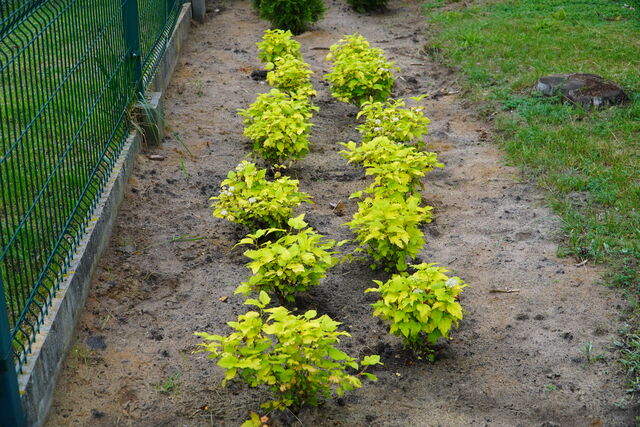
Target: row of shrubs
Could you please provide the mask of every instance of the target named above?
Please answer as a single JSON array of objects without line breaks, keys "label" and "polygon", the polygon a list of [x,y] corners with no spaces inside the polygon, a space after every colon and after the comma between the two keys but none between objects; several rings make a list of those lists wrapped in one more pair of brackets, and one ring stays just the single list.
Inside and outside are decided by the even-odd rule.
[{"label": "row of shrubs", "polygon": [[[364,117],[364,123],[357,127],[363,138],[360,144],[353,142],[341,143],[346,148],[340,152],[349,162],[364,166],[367,175],[373,177],[373,182],[367,189],[355,192],[349,197],[359,199],[358,208],[351,221],[346,223],[356,235],[355,239],[362,246],[355,251],[365,251],[373,260],[371,267],[397,272],[387,282],[375,281],[377,288],[368,288],[365,292],[380,292],[381,299],[374,304],[374,315],[391,323],[390,333],[403,337],[405,346],[433,361],[434,355],[427,344],[435,344],[440,337],[448,338],[450,329],[462,319],[462,309],[458,301],[459,294],[466,285],[457,277],[448,277],[446,269],[433,263],[407,265],[407,259],[414,259],[426,243],[420,226],[432,220],[431,206],[424,205],[421,194],[423,186],[421,179],[430,171],[444,165],[438,162],[436,153],[426,152],[422,136],[427,134],[429,121],[418,106],[407,108],[404,99],[393,100],[388,98],[394,83],[393,71],[400,71],[393,62],[389,62],[381,49],[371,47],[365,37],[355,34],[346,37],[330,49],[327,59],[332,62],[331,72],[325,77],[331,84],[331,91],[337,99],[360,106],[359,118]],[[417,104],[424,96],[412,98]]]},{"label": "row of shrubs", "polygon": [[[299,34],[305,31],[308,25],[318,22],[324,15],[326,11],[326,7],[323,0],[252,0],[253,6],[262,18],[270,21],[273,28],[288,30],[295,34]],[[347,3],[355,10],[360,13],[385,10],[389,0],[347,0]]]},{"label": "row of shrubs", "polygon": [[[253,141],[254,153],[260,155],[270,167],[270,171],[247,161],[241,162],[221,184],[221,193],[213,199],[214,215],[248,227],[252,231],[236,244],[252,246],[243,254],[251,260],[247,265],[253,275],[236,289],[235,294],[259,295],[244,302],[257,308],[227,324],[235,331],[227,336],[196,333],[206,341],[200,346],[226,370],[224,383],[239,376],[251,386],[269,385],[274,399],[262,405],[266,410],[298,409],[304,404],[317,405],[322,396],[328,397],[361,386],[361,378],[377,379],[365,368],[380,363],[380,356],[370,355],[359,361],[336,348],[340,337],[349,334],[338,330],[339,323],[312,310],[300,315],[292,314],[285,306],[271,307],[272,297],[277,297],[283,305],[294,305],[296,294],[319,284],[331,267],[351,256],[338,257],[337,248],[345,244],[322,236],[306,223],[303,215],[293,217],[293,209],[303,203],[311,203],[310,195],[298,190],[298,181],[283,175],[284,165],[305,156],[309,149],[310,118],[318,108],[311,103],[315,92],[309,78],[312,73],[300,54],[300,46],[288,31],[268,30],[259,46],[259,56],[268,71],[267,79],[273,89],[259,96],[249,108],[239,112],[245,119],[245,135]],[[420,193],[422,177],[431,169],[442,166],[434,153],[425,152],[422,138],[427,132],[428,121],[419,107],[405,108],[404,100],[389,100],[396,67],[384,57],[382,50],[373,47],[360,35],[346,37],[331,48],[328,59],[332,61],[332,71],[325,77],[331,84],[331,92],[336,98],[362,107],[358,117],[366,120],[358,127],[363,143],[345,142],[342,154],[349,162],[361,164],[374,181],[367,189],[353,194],[352,198],[359,198],[358,211],[347,225],[356,233],[355,241],[373,258],[372,268],[380,267],[398,272],[388,282],[375,281],[378,286],[366,292],[381,292],[381,299],[374,304],[374,315],[391,322],[390,332],[404,337],[404,343],[419,355],[433,356],[424,342],[434,343],[463,317],[457,296],[465,285],[459,278],[446,276],[447,270],[431,264],[408,265],[405,259],[415,257],[425,243],[419,225],[431,220],[431,208],[423,205]],[[264,421],[255,413],[244,425],[261,425]],[[274,179],[266,179],[271,170]]]},{"label": "row of shrubs", "polygon": [[[282,174],[285,164],[305,156],[309,150],[310,119],[317,108],[310,100],[316,94],[309,79],[312,73],[300,54],[300,44],[292,39],[290,31],[274,30],[266,32],[258,46],[260,59],[268,71],[267,80],[273,89],[259,96],[249,108],[239,112],[245,119],[244,135],[252,140],[254,154],[261,155],[271,170],[258,168],[254,163],[242,161],[221,184],[221,193],[214,198],[213,215],[245,226],[252,231],[236,244],[252,246],[243,254],[251,260],[247,265],[253,275],[234,292],[246,296],[257,294],[259,298],[249,298],[244,302],[257,308],[237,317],[237,321],[227,323],[235,331],[227,336],[196,333],[206,340],[201,347],[226,370],[224,382],[240,376],[249,386],[268,385],[274,398],[261,406],[268,411],[300,408],[304,404],[317,405],[320,399],[362,386],[361,378],[377,379],[365,370],[367,366],[381,363],[378,355],[370,355],[359,361],[335,347],[341,338],[350,334],[337,330],[340,324],[326,315],[320,316],[312,309],[301,315],[292,314],[285,306],[270,307],[273,296],[277,297],[282,304],[293,305],[296,292],[303,292],[316,285],[326,276],[327,270],[339,262],[335,248],[342,245],[319,234],[304,221],[304,214],[293,218],[293,209],[303,203],[311,203],[310,195],[298,190],[298,181]],[[253,412],[243,426],[261,426],[265,420]],[[266,179],[271,171],[274,180]]]}]

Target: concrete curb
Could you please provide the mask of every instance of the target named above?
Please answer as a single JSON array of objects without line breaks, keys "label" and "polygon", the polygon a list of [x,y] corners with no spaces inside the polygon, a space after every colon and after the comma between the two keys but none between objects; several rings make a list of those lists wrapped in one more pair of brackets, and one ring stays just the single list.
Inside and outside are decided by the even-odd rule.
[{"label": "concrete curb", "polygon": [[[118,159],[102,196],[82,239],[79,243],[75,255],[54,299],[34,344],[32,353],[18,378],[23,407],[28,426],[44,426],[51,405],[59,373],[74,336],[75,328],[89,291],[92,276],[97,266],[98,262],[108,243],[128,179],[133,169],[136,157],[141,148],[142,135],[134,131],[128,138]],[[150,85],[149,91],[163,92],[167,86],[177,62],[179,53],[188,33],[192,16],[191,4],[187,3],[183,6],[165,54]]]}]

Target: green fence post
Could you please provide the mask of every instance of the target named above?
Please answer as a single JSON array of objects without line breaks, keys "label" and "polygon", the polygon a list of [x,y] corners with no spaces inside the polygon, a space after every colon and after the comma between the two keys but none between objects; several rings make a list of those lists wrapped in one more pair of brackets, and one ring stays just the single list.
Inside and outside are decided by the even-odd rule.
[{"label": "green fence post", "polygon": [[5,427],[22,427],[26,425],[19,391],[15,366],[12,355],[12,342],[10,336],[10,330],[7,307],[2,279],[0,276],[0,426]]},{"label": "green fence post", "polygon": [[142,96],[144,92],[142,77],[142,58],[140,46],[139,19],[138,5],[137,0],[123,0],[122,7],[124,34],[127,47],[130,52],[130,61],[132,62],[133,76],[133,81],[137,96]]}]

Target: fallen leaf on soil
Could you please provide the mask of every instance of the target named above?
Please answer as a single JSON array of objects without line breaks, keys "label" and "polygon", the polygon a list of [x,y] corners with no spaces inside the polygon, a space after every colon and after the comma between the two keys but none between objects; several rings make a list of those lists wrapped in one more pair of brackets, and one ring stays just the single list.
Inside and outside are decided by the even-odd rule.
[{"label": "fallen leaf on soil", "polygon": [[223,296],[219,298],[219,301],[224,302],[226,302],[228,300],[228,296]]},{"label": "fallen leaf on soil", "polygon": [[346,206],[345,202],[340,201],[336,203],[330,203],[330,205],[333,209],[334,213],[338,216],[343,216],[345,212]]}]

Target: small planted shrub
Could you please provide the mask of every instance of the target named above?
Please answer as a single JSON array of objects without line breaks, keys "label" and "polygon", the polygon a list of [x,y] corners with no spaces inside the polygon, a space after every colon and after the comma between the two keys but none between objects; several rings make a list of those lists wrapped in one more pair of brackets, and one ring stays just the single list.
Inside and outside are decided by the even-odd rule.
[{"label": "small planted shrub", "polygon": [[273,89],[268,93],[259,95],[255,102],[247,110],[239,110],[239,114],[245,118],[245,126],[244,135],[250,138],[254,143],[253,148],[254,152],[260,155],[268,162],[272,164],[280,163],[284,161],[302,158],[308,153],[309,145],[308,135],[312,126],[309,120],[312,116],[312,112],[319,109],[310,104],[307,97],[291,96],[277,89]]},{"label": "small planted shrub", "polygon": [[[365,123],[357,127],[358,131],[361,133],[363,142],[369,141],[377,137],[383,136],[387,137],[393,141],[407,143],[415,142],[420,149],[424,149],[424,143],[421,138],[428,133],[428,127],[430,120],[424,116],[422,107],[418,106],[407,108],[404,99],[400,99],[381,102],[365,101],[362,105],[357,117],[365,116]],[[410,98],[418,103],[424,96],[419,97]]]},{"label": "small planted shrub", "polygon": [[324,238],[310,227],[304,220],[304,214],[287,221],[291,230],[276,240],[261,243],[265,236],[284,231],[279,229],[261,230],[242,239],[238,244],[255,245],[256,249],[248,250],[243,254],[252,260],[247,265],[253,274],[248,281],[241,284],[235,292],[246,296],[253,292],[265,291],[269,294],[278,296],[281,301],[294,302],[296,292],[306,291],[312,286],[319,284],[321,279],[325,277],[327,270],[336,264],[338,260],[331,250],[337,245],[334,240]]},{"label": "small planted shrub", "polygon": [[356,11],[360,13],[368,12],[385,10],[388,4],[388,0],[347,0],[348,4]]},{"label": "small planted shrub", "polygon": [[235,331],[227,336],[213,335],[202,332],[195,333],[206,341],[200,344],[201,351],[210,353],[209,358],[218,359],[217,365],[226,370],[223,385],[239,376],[251,387],[267,384],[274,398],[261,406],[270,411],[290,408],[295,411],[305,404],[318,405],[322,397],[329,397],[335,392],[340,397],[346,391],[361,387],[361,376],[376,382],[377,377],[364,371],[368,366],[380,364],[380,357],[376,355],[367,356],[360,362],[335,347],[341,336],[351,336],[346,332],[337,330],[340,324],[326,315],[320,316],[313,310],[297,316],[292,314],[284,307],[265,308],[271,300],[266,292],[261,292],[258,300],[249,299],[244,303],[256,306],[260,311],[251,311],[239,316],[237,321],[227,323]]},{"label": "small planted shrub", "polygon": [[440,337],[448,338],[452,326],[457,326],[463,315],[462,309],[459,301],[459,295],[467,285],[458,277],[449,278],[446,274],[448,270],[433,264],[422,263],[411,267],[417,270],[412,274],[405,273],[395,274],[386,282],[374,280],[378,287],[368,289],[364,292],[379,292],[381,299],[372,305],[374,309],[374,316],[390,322],[390,333],[402,337],[404,345],[417,353],[427,354],[429,358],[433,360],[433,352],[428,349],[429,344],[434,345]]},{"label": "small planted shrub", "polygon": [[[353,35],[347,35],[330,47],[330,51],[326,58],[327,61],[336,62],[342,62],[354,56],[359,56],[368,54],[372,48],[367,39],[355,32]],[[380,49],[376,49],[381,53],[384,52]]]},{"label": "small planted shrub", "polygon": [[344,225],[349,226],[356,235],[356,239],[373,259],[372,269],[382,265],[387,271],[394,269],[404,272],[407,268],[406,259],[415,257],[420,251],[425,242],[422,232],[418,226],[422,223],[431,221],[431,206],[420,207],[421,197],[413,195],[406,198],[400,193],[392,195],[376,195],[369,197],[358,203],[358,210],[354,215],[352,220]]},{"label": "small planted shrub", "polygon": [[392,62],[387,61],[382,50],[378,48],[371,48],[366,40],[362,36],[354,34],[343,39],[331,47],[326,60],[333,61],[330,73],[324,76],[331,84],[332,95],[341,101],[352,103],[359,106],[364,102],[369,100],[378,101],[384,101],[389,97],[395,80],[393,70],[400,71]]},{"label": "small planted shrub", "polygon": [[[366,191],[370,193],[375,192],[379,194],[407,193],[411,194],[416,193],[422,188],[421,178],[435,167],[440,167],[444,165],[438,162],[436,153],[419,151],[416,147],[395,142],[382,135],[359,145],[354,142],[342,143],[346,149],[339,152],[351,163],[358,163],[366,168],[366,174],[375,176],[373,185]],[[359,197],[359,193],[354,194]]]},{"label": "small planted shrub", "polygon": [[318,93],[314,90],[309,78],[314,73],[309,69],[309,65],[302,60],[287,54],[287,55],[277,58],[274,63],[268,63],[266,67],[269,71],[267,74],[267,80],[270,85],[294,97],[301,98],[314,96]]},{"label": "small planted shrub", "polygon": [[326,6],[322,0],[260,0],[259,12],[261,17],[271,22],[272,27],[290,31],[294,34],[299,34],[305,31],[308,25],[316,23],[323,17],[326,10]]},{"label": "small planted shrub", "polygon": [[310,203],[309,194],[298,191],[298,181],[285,176],[281,177],[277,176],[274,181],[267,181],[266,176],[266,169],[258,169],[255,164],[243,160],[234,170],[229,172],[226,179],[221,183],[221,191],[219,195],[210,199],[215,201],[213,205],[213,216],[226,219],[232,222],[244,225],[254,230],[261,228],[275,228],[285,226],[292,215],[293,208],[304,202]]},{"label": "small planted shrub", "polygon": [[302,57],[300,51],[300,43],[295,40],[291,39],[292,35],[291,31],[286,31],[278,29],[265,31],[262,41],[257,43],[259,51],[258,58],[265,63],[274,63],[277,59],[286,55],[290,55],[301,60]]}]

